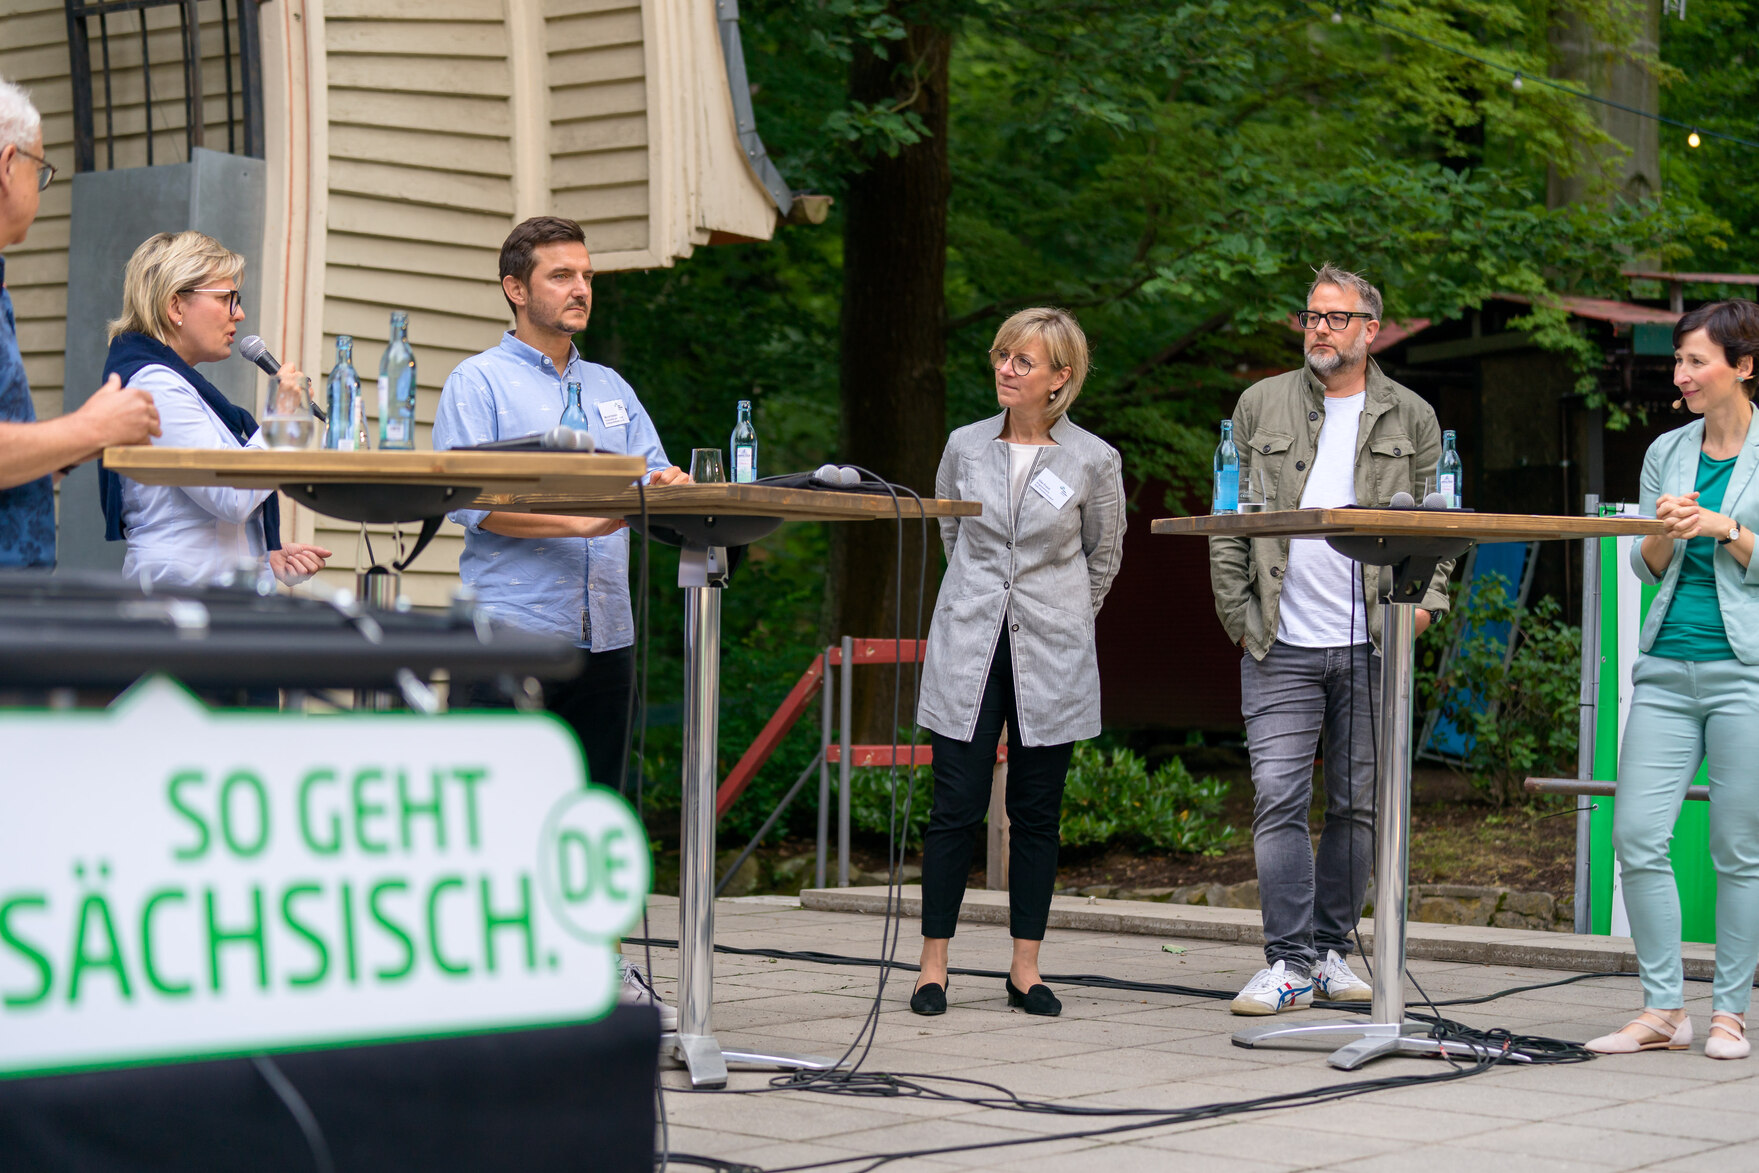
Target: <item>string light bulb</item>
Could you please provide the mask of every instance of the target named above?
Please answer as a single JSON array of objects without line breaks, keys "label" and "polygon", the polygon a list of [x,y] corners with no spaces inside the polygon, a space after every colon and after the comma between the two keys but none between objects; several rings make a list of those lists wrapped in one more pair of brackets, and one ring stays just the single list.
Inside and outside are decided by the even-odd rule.
[{"label": "string light bulb", "polygon": [[1694,129],[1690,131],[1687,137],[1688,146],[1692,148],[1698,148],[1701,144],[1701,139],[1699,133]]},{"label": "string light bulb", "polygon": [[1343,21],[1343,14],[1341,10],[1334,9],[1331,15],[1331,21],[1335,24],[1341,24]]},{"label": "string light bulb", "polygon": [[1518,92],[1524,89],[1524,83],[1522,73],[1516,70],[1511,83],[1512,89]]}]

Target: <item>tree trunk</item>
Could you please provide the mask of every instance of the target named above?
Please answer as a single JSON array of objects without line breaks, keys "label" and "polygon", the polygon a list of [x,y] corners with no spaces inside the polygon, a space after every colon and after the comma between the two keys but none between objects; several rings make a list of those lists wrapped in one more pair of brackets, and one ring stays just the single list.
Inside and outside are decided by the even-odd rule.
[{"label": "tree trunk", "polygon": [[[1658,53],[1662,0],[1643,0],[1639,5],[1619,7],[1614,13],[1624,21],[1635,22],[1628,45],[1612,45],[1601,39],[1582,15],[1568,14],[1551,27],[1550,38],[1558,59],[1553,75],[1600,96],[1644,111],[1659,108],[1659,81],[1645,64],[1629,59],[1632,53],[1653,57]],[[1615,163],[1612,194],[1631,201],[1660,194],[1659,123],[1615,108],[1596,104],[1592,108],[1600,128],[1630,153]],[[1616,159],[1618,146],[1607,146],[1592,152],[1589,167],[1578,174],[1563,175],[1554,164],[1548,170],[1547,203],[1551,207],[1587,202],[1600,192],[1601,178],[1593,172],[1595,163]]]},{"label": "tree trunk", "polygon": [[[859,51],[851,68],[851,99],[916,112],[927,129],[923,139],[890,155],[878,154],[851,181],[844,199],[843,292],[840,329],[841,457],[929,497],[946,437],[945,320],[944,285],[947,207],[950,185],[947,141],[949,33],[926,25],[909,25],[906,40],[893,43],[890,61]],[[832,634],[868,638],[893,636],[902,601],[903,638],[915,636],[922,543],[916,522],[904,529],[902,600],[897,589],[898,531],[893,523],[852,523],[833,527]],[[854,736],[863,742],[891,741],[894,709],[893,673],[882,668],[856,672]],[[922,614],[924,633],[938,583],[938,531],[931,522]],[[907,670],[897,711],[901,725],[912,721],[915,698]]]}]

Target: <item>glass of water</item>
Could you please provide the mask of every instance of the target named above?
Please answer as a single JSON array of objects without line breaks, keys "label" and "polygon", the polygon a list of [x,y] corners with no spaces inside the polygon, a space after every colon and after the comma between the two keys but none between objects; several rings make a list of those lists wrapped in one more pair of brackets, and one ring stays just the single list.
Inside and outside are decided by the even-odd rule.
[{"label": "glass of water", "polygon": [[1242,470],[1239,489],[1239,513],[1244,514],[1265,512],[1268,507],[1268,497],[1266,492],[1264,470],[1256,467],[1249,467]]},{"label": "glass of water", "polygon": [[722,483],[726,481],[722,451],[718,448],[697,448],[692,450],[690,469],[691,480],[699,484]]},{"label": "glass of water", "polygon": [[261,423],[264,439],[270,449],[303,449],[308,447],[317,433],[317,424],[312,412],[311,381],[308,376],[300,375],[285,381],[277,379],[270,388],[266,414]]}]

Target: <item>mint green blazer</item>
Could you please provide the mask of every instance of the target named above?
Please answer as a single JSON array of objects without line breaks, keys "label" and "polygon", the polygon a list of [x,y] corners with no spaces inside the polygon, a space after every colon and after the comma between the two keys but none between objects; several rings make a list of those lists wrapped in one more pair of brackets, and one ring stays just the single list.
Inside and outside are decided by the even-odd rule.
[{"label": "mint green blazer", "polygon": [[[1745,569],[1726,549],[1718,548],[1713,559],[1719,605],[1728,641],[1740,662],[1759,665],[1759,551]],[[1647,450],[1641,477],[1641,508],[1643,515],[1653,517],[1661,494],[1681,496],[1694,490],[1705,422],[1697,420],[1657,438]],[[1731,476],[1721,512],[1739,522],[1743,528],[1759,531],[1759,486],[1753,482],[1759,466],[1759,411],[1755,412]],[[1684,561],[1686,541],[1675,541],[1673,553],[1665,573],[1657,578],[1641,555],[1641,540],[1632,544],[1630,565],[1641,582],[1661,585],[1639,636],[1639,651],[1649,652],[1671,604]]]}]

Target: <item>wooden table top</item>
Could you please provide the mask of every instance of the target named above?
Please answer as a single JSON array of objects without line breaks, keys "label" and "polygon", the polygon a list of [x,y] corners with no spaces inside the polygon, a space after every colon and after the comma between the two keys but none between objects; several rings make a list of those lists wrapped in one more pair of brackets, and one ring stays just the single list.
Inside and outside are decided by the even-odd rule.
[{"label": "wooden table top", "polygon": [[637,455],[567,452],[397,451],[344,452],[324,450],[198,449],[155,446],[107,448],[103,458],[106,468],[145,484],[265,489],[291,483],[469,486],[496,493],[545,492],[603,492],[624,488],[646,472],[645,460]]},{"label": "wooden table top", "polygon": [[[104,450],[105,467],[145,484],[266,489],[294,483],[474,486],[483,494],[463,508],[616,517],[639,515],[642,503],[633,482],[647,470],[639,455],[553,452],[409,451],[344,452],[323,450],[197,449],[132,445]],[[782,517],[791,520],[859,521],[892,519],[900,508],[905,518],[978,515],[982,510],[977,502],[928,499],[919,507],[915,499],[901,495],[896,506],[890,494],[822,491],[749,484],[693,484],[646,488],[649,515],[676,514]]]},{"label": "wooden table top", "polygon": [[[927,498],[919,506],[915,499],[901,494],[895,506],[892,495],[876,492],[859,493],[788,488],[756,484],[719,484],[650,486],[644,491],[649,516],[678,515],[780,517],[790,520],[855,521],[893,519],[901,511],[904,518],[979,515],[983,510],[978,502]],[[472,508],[607,517],[633,517],[641,512],[640,496],[633,486],[602,492],[484,494]]]},{"label": "wooden table top", "polygon": [[1546,541],[1601,536],[1662,534],[1662,522],[1643,518],[1500,514],[1469,512],[1346,508],[1267,511],[1254,514],[1210,515],[1155,519],[1150,526],[1153,534],[1276,538],[1295,537],[1320,538],[1339,535],[1457,536],[1482,541]]}]

